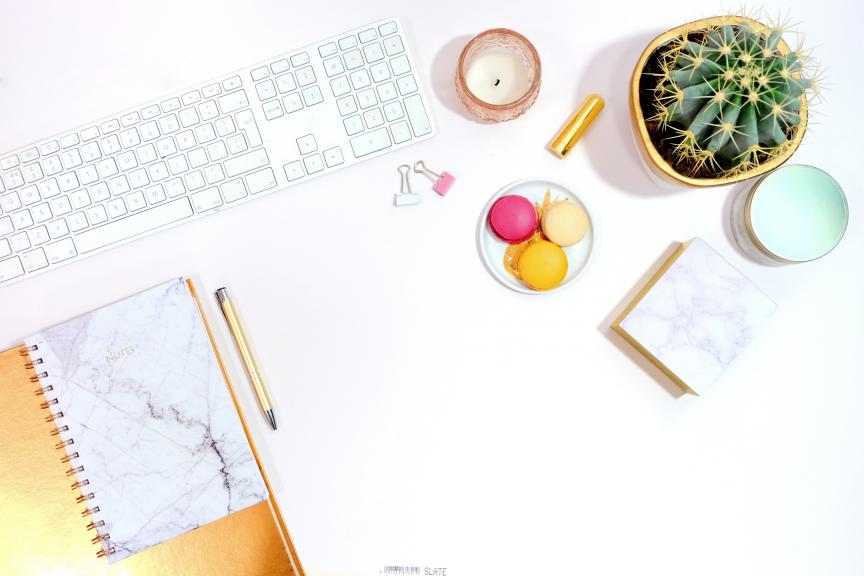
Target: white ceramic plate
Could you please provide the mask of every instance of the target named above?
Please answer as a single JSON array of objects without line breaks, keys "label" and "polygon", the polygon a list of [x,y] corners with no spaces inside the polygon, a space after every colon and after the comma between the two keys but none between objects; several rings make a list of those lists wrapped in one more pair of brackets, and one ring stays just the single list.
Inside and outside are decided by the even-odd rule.
[{"label": "white ceramic plate", "polygon": [[[493,195],[484,208],[478,227],[478,243],[481,256],[487,269],[496,279],[509,288],[522,293],[535,295],[558,292],[570,285],[586,268],[592,255],[595,239],[595,220],[585,203],[569,189],[560,183],[544,179],[529,179],[515,182],[506,186]],[[566,199],[586,210],[590,224],[585,236],[579,243],[563,249],[568,259],[568,271],[562,283],[554,289],[543,291],[537,291],[530,288],[520,280],[511,275],[503,265],[505,252],[508,244],[497,237],[491,229],[488,222],[489,211],[496,200],[505,195],[522,195],[533,203],[542,203],[548,189],[553,201],[557,198],[561,200]]]}]

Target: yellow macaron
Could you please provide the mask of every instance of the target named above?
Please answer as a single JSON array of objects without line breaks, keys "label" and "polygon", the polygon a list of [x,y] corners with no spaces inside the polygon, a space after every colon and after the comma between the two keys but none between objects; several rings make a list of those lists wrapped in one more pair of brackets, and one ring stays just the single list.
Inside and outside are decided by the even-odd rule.
[{"label": "yellow macaron", "polygon": [[582,207],[566,200],[562,200],[554,203],[545,210],[542,219],[542,230],[548,239],[559,246],[566,247],[577,243],[583,239],[590,225],[587,213]]},{"label": "yellow macaron", "polygon": [[568,262],[566,255],[558,245],[545,240],[541,240],[528,246],[518,259],[518,269],[521,279],[531,288],[535,290],[549,290],[559,285],[567,274]]}]

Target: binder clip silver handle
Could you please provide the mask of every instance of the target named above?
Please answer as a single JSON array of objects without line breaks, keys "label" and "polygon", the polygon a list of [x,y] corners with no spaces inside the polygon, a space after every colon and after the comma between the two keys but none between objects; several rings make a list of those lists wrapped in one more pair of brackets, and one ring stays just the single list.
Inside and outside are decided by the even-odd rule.
[{"label": "binder clip silver handle", "polygon": [[400,184],[400,192],[395,195],[394,203],[396,207],[416,205],[422,203],[422,197],[412,192],[409,179],[409,175],[411,168],[408,164],[404,164],[397,167],[401,177]]}]

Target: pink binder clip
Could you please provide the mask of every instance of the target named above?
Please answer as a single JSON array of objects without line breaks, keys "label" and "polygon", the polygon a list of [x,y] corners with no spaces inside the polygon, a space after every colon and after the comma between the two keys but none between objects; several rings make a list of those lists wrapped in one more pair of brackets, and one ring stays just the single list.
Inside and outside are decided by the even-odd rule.
[{"label": "pink binder clip", "polygon": [[455,177],[445,171],[440,174],[433,172],[425,167],[424,163],[421,159],[414,164],[414,172],[424,174],[433,181],[433,190],[441,196],[445,196],[455,181]]}]

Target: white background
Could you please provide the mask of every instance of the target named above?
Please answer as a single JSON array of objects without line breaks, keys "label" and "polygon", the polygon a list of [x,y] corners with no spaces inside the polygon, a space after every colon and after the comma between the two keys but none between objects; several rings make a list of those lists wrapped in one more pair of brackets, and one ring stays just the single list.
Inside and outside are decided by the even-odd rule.
[{"label": "white background", "polygon": [[[814,263],[776,269],[748,261],[733,244],[728,228],[730,189],[660,191],[648,178],[635,155],[626,103],[628,76],[645,43],[665,29],[726,10],[718,3],[668,0],[627,5],[610,2],[226,2],[3,2],[0,40],[0,148],[4,151],[268,57],[390,15],[402,18],[440,133],[427,142],[0,289],[0,346],[17,345],[25,335],[176,276],[191,275],[198,284],[299,553],[310,576],[375,575],[385,563],[446,568],[449,576],[532,574],[649,575],[861,575],[864,571],[864,388],[859,366],[864,338],[864,229],[861,225],[861,10],[850,0],[794,2],[791,11],[827,72],[828,89],[795,160],[831,172],[846,189],[853,218],[846,236],[834,253]],[[702,236],[777,301],[781,309],[745,356],[704,397],[686,397],[607,329],[610,320],[676,241]],[[561,294],[530,297],[504,289],[481,266],[474,240],[480,212],[491,193],[510,182],[535,175],[566,182],[593,207],[600,239],[593,263],[582,278]],[[451,84],[458,52],[470,36],[495,25],[516,28],[535,43],[544,64],[541,97],[525,117],[501,125],[481,125],[465,118]],[[260,415],[211,293],[224,284],[233,288],[277,405],[280,429],[271,433]],[[449,197],[437,198],[421,178],[413,182],[427,197],[420,208],[394,209],[398,164],[418,159],[458,177]],[[606,98],[607,108],[569,158],[559,161],[543,148],[565,119],[592,90]]]}]

